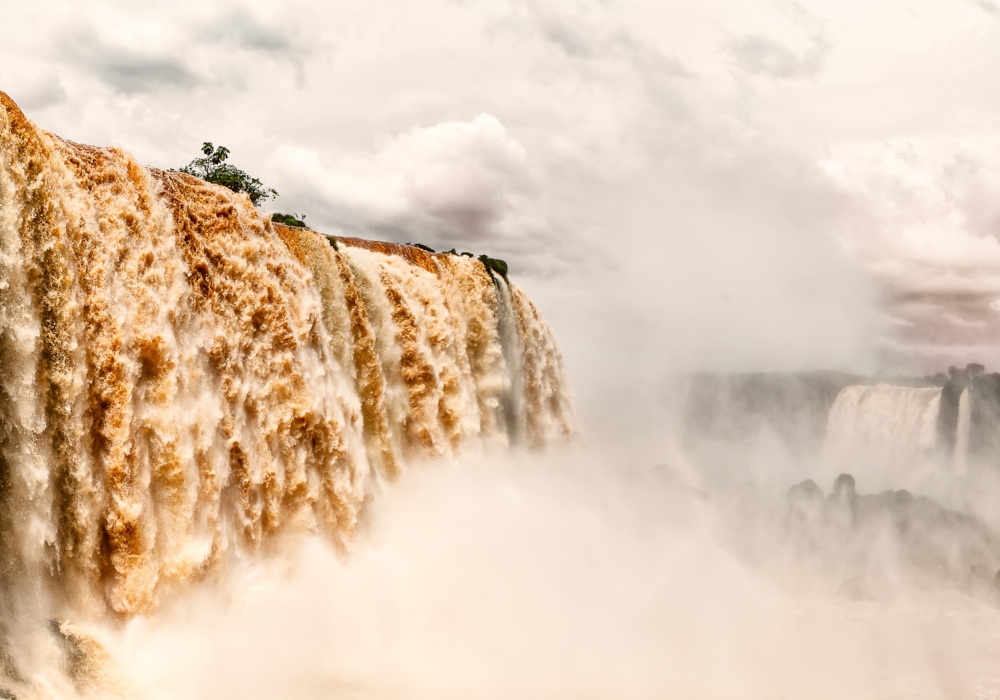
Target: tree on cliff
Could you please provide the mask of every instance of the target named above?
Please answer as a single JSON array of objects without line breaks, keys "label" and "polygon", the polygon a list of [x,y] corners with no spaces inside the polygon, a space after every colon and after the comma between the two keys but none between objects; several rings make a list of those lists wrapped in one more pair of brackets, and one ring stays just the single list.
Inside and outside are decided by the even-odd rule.
[{"label": "tree on cliff", "polygon": [[215,148],[211,142],[205,142],[202,147],[204,157],[194,159],[187,165],[179,169],[179,171],[225,187],[235,192],[245,192],[256,207],[266,199],[277,197],[278,193],[274,189],[265,187],[259,179],[251,176],[242,170],[226,162],[230,153],[229,149],[223,146]]}]

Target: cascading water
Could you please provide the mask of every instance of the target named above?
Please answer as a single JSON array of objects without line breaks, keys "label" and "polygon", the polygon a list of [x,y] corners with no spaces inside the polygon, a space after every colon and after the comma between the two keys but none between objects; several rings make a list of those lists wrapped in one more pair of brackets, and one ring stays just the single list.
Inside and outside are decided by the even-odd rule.
[{"label": "cascading water", "polygon": [[969,387],[962,390],[959,400],[956,427],[956,433],[954,462],[956,471],[964,472],[968,470],[969,451],[971,432],[971,397]]},{"label": "cascading water", "polygon": [[844,387],[838,395],[829,413],[823,451],[834,464],[843,465],[842,470],[865,474],[915,470],[939,457],[937,424],[941,393],[941,388],[916,388],[883,384]]},{"label": "cascading water", "polygon": [[187,583],[221,575],[231,557],[274,552],[297,535],[318,531],[345,547],[375,484],[418,460],[452,456],[475,446],[520,441],[534,447],[574,432],[560,357],[552,333],[524,292],[471,258],[349,238],[330,240],[312,231],[273,225],[245,197],[186,175],[142,167],[123,151],[77,145],[34,127],[7,96],[0,92],[0,574],[4,621],[21,617],[126,617],[149,612]]}]

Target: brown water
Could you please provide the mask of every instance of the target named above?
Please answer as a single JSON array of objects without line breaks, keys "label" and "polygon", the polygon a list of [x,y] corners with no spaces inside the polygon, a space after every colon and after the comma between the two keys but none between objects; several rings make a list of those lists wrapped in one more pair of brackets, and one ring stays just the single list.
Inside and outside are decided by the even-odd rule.
[{"label": "brown water", "polygon": [[37,128],[0,92],[0,570],[5,620],[24,615],[99,618],[147,614],[192,582],[222,576],[232,558],[279,552],[306,533],[320,532],[339,547],[348,549],[361,511],[379,485],[410,465],[517,442],[534,447],[571,434],[574,426],[559,355],[551,331],[525,293],[469,257],[427,253],[413,247],[341,237],[338,245],[312,231],[274,225],[244,197],[190,176],[143,167],[122,150],[78,145]]}]

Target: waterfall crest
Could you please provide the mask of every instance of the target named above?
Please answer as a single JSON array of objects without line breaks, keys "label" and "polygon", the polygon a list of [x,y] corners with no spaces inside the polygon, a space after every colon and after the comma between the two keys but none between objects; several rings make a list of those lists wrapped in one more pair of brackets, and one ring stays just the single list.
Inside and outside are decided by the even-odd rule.
[{"label": "waterfall crest", "polygon": [[937,426],[941,389],[876,384],[848,386],[841,390],[830,410],[824,446],[825,452],[848,471],[860,467],[859,472],[877,465],[890,469],[911,470],[938,457],[939,440]]},{"label": "waterfall crest", "polygon": [[337,238],[273,224],[243,196],[184,174],[143,167],[121,150],[77,145],[35,127],[6,95],[0,92],[0,573],[7,605],[26,604],[90,614],[130,615],[152,611],[176,587],[223,573],[230,557],[275,551],[292,536],[318,531],[345,547],[373,488],[416,461],[455,456],[465,449],[521,442],[533,448],[573,433],[574,424],[560,356],[552,332],[523,291],[470,257],[429,253],[410,246]]}]

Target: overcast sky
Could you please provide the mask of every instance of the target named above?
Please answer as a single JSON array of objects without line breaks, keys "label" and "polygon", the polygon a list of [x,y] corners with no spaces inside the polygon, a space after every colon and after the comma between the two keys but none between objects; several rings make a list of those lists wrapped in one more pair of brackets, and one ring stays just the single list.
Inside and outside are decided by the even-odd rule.
[{"label": "overcast sky", "polygon": [[924,372],[975,359],[1000,370],[1000,134],[1000,7],[991,0],[774,1],[738,0],[453,0],[228,2],[213,0],[133,3],[0,0],[0,84],[37,124],[74,141],[123,147],[149,166],[178,167],[196,156],[203,140],[230,147],[233,161],[282,193],[267,209],[305,214],[315,228],[503,256],[555,326],[577,385],[598,373],[811,367]]}]

